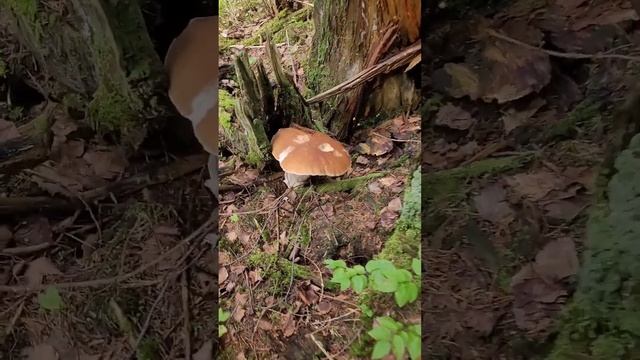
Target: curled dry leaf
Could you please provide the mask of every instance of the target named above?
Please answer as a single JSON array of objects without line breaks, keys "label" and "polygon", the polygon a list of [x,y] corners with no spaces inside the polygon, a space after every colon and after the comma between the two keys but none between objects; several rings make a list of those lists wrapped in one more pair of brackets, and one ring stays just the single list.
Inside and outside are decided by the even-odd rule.
[{"label": "curled dry leaf", "polygon": [[47,275],[62,275],[62,273],[48,258],[44,257],[39,258],[34,260],[29,263],[24,275],[28,286],[34,286],[42,284],[43,278]]}]

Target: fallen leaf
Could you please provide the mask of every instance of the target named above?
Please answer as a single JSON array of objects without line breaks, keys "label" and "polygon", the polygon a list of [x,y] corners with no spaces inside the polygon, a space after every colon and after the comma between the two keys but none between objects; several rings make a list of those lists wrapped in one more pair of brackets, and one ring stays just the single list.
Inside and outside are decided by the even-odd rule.
[{"label": "fallen leaf", "polygon": [[246,293],[242,293],[238,292],[239,293],[235,293],[234,298],[236,302],[236,305],[242,307],[247,303],[249,296],[250,295]]},{"label": "fallen leaf", "polygon": [[244,318],[246,311],[245,309],[239,307],[234,311],[233,316],[234,320],[237,322],[239,322]]},{"label": "fallen leaf", "polygon": [[273,330],[273,325],[269,322],[263,319],[260,319],[258,322],[258,327],[263,330],[268,331]]},{"label": "fallen leaf", "polygon": [[547,217],[551,219],[563,221],[568,222],[574,219],[585,207],[583,204],[577,201],[561,200],[554,200],[542,205]]},{"label": "fallen leaf", "polygon": [[246,270],[246,266],[242,265],[233,265],[229,268],[231,269],[231,273],[238,275],[239,275],[245,271]]},{"label": "fallen leaf", "polygon": [[388,187],[394,185],[394,184],[399,181],[394,177],[390,176],[388,177],[384,177],[379,179],[378,182],[385,187]]},{"label": "fallen leaf", "polygon": [[367,155],[381,156],[389,152],[393,149],[393,142],[391,139],[378,135],[374,133],[367,139],[366,143],[362,143],[358,145],[357,149],[359,153]]},{"label": "fallen leaf", "polygon": [[369,164],[370,161],[364,156],[360,155],[356,158],[355,162],[358,164],[365,165]]},{"label": "fallen leaf", "polygon": [[24,274],[28,286],[34,286],[42,284],[43,278],[47,275],[63,275],[60,271],[48,258],[44,257],[40,257],[30,262]]},{"label": "fallen leaf", "polygon": [[476,310],[472,310],[465,313],[465,325],[477,331],[480,336],[486,336],[490,335],[497,321],[497,315],[492,311],[482,310],[484,311]]},{"label": "fallen leaf", "polygon": [[36,345],[32,347],[29,347],[23,350],[22,354],[27,357],[28,360],[58,360],[59,358],[58,354],[52,346],[48,344],[42,344]]},{"label": "fallen leaf", "polygon": [[201,347],[197,352],[193,354],[192,359],[195,360],[213,360],[213,340],[207,340]]},{"label": "fallen leaf", "polygon": [[286,313],[281,320],[281,329],[283,332],[284,337],[288,337],[292,336],[295,332],[296,327],[296,323],[294,317],[291,313]]},{"label": "fallen leaf", "polygon": [[550,281],[554,281],[561,280],[570,276],[576,275],[580,266],[574,242],[571,238],[561,238],[549,242],[544,247],[536,256],[534,264],[534,268],[535,272]]},{"label": "fallen leaf", "polygon": [[372,193],[377,195],[382,193],[382,189],[380,187],[378,182],[377,181],[373,181],[367,185],[368,190]]},{"label": "fallen leaf", "polygon": [[46,217],[38,216],[32,216],[27,219],[24,224],[15,232],[14,237],[17,244],[24,245],[35,245],[45,243],[49,243],[53,241],[53,234],[51,226],[48,219]]},{"label": "fallen leaf", "polygon": [[460,98],[468,96],[473,100],[477,99],[480,95],[480,79],[478,74],[472,69],[470,65],[462,63],[447,63],[442,68],[435,71],[432,75],[432,81],[434,89],[448,93],[451,96],[455,98]]},{"label": "fallen leaf", "polygon": [[252,284],[255,284],[262,280],[263,280],[260,269],[256,270],[253,270],[249,272],[248,276]]},{"label": "fallen leaf", "polygon": [[399,212],[402,208],[402,203],[400,198],[398,197],[397,197],[392,200],[391,200],[387,206],[388,209],[392,211]]},{"label": "fallen leaf", "polygon": [[68,117],[59,117],[51,126],[51,132],[56,136],[61,137],[65,137],[78,129],[78,125],[74,121]]},{"label": "fallen leaf", "polygon": [[476,120],[472,117],[470,113],[452,104],[448,103],[441,107],[436,115],[435,124],[441,126],[445,126],[454,129],[463,130],[467,130],[474,124]]},{"label": "fallen leaf", "polygon": [[389,209],[390,208],[385,207],[382,211],[380,215],[380,225],[387,230],[392,229],[395,224],[395,223],[399,216],[397,212]]},{"label": "fallen leaf", "polygon": [[87,151],[82,158],[92,167],[95,174],[100,177],[106,179],[113,179],[123,174],[128,164],[128,162],[123,151],[118,149],[112,149],[114,150],[94,151]]},{"label": "fallen leaf", "polygon": [[252,184],[257,178],[259,174],[258,169],[253,169],[241,168],[228,177],[229,181],[234,184],[241,186],[247,186]]},{"label": "fallen leaf", "polygon": [[221,267],[218,276],[218,281],[219,285],[221,285],[228,279],[229,275],[227,270],[226,267]]},{"label": "fallen leaf", "polygon": [[49,286],[43,292],[38,295],[38,302],[41,308],[46,310],[55,311],[62,309],[63,305],[63,301],[57,288],[53,286]]},{"label": "fallen leaf", "polygon": [[20,134],[17,128],[13,122],[0,119],[0,144],[12,140],[19,138]]},{"label": "fallen leaf", "polygon": [[517,193],[530,199],[530,200],[537,201],[542,199],[553,190],[561,189],[565,187],[565,180],[558,175],[544,170],[535,173],[523,174],[518,174],[504,178],[507,182]]},{"label": "fallen leaf", "polygon": [[546,101],[540,98],[535,98],[524,110],[517,110],[513,108],[509,109],[502,117],[503,127],[506,134],[510,134],[512,130],[521,126],[529,122],[530,118],[536,113],[537,113],[540,108],[546,104]]},{"label": "fallen leaf", "polygon": [[494,223],[500,223],[507,224],[513,220],[515,213],[506,200],[506,192],[503,186],[497,183],[494,183],[483,188],[478,195],[473,198],[474,205],[479,215],[482,219],[490,221]]}]

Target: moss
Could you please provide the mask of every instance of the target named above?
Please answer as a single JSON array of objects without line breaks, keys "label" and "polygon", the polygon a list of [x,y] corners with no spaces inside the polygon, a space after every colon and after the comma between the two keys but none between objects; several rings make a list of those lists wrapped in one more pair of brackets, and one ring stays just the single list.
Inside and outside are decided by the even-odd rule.
[{"label": "moss", "polygon": [[285,42],[285,30],[287,30],[291,40],[292,32],[303,31],[310,28],[309,16],[310,18],[310,7],[303,7],[303,8],[292,13],[287,10],[282,11],[274,18],[265,23],[257,33],[251,37],[242,41],[242,44],[246,46],[259,45],[266,34],[271,34],[274,42]]},{"label": "moss", "polygon": [[322,193],[341,192],[350,191],[368,183],[371,180],[385,176],[387,174],[384,172],[379,172],[377,173],[373,173],[358,177],[345,179],[326,183],[318,185],[316,189],[317,193]]},{"label": "moss", "polygon": [[640,175],[640,135],[636,135],[631,141],[627,149],[621,152],[614,164],[615,175],[610,178],[605,196],[598,197],[599,201],[592,210],[587,231],[587,249],[584,254],[583,266],[580,272],[578,287],[572,303],[568,306],[562,317],[561,330],[554,349],[549,358],[553,360],[573,359],[579,357],[594,359],[634,359],[640,357],[640,264],[637,260],[640,256],[640,247],[636,244],[640,233],[640,189],[637,180]]},{"label": "moss", "polygon": [[592,131],[599,125],[601,117],[600,114],[600,104],[591,102],[590,100],[585,100],[575,107],[575,109],[562,120],[547,130],[544,136],[546,142],[561,138],[570,138],[575,136],[578,130],[587,131]]},{"label": "moss", "polygon": [[396,266],[404,268],[410,268],[412,259],[418,257],[418,253],[420,248],[421,230],[421,188],[422,177],[419,168],[413,172],[410,186],[405,192],[402,211],[391,237],[388,239],[378,257],[392,261]]},{"label": "moss", "polygon": [[157,359],[159,356],[160,348],[160,344],[158,339],[150,337],[144,337],[141,341],[137,351],[137,360],[150,360]]},{"label": "moss", "polygon": [[225,90],[221,89],[218,92],[219,100],[219,121],[221,126],[226,130],[231,129],[231,115],[235,106],[235,100],[229,92]]},{"label": "moss", "polygon": [[276,254],[270,254],[263,252],[256,252],[248,258],[248,264],[255,268],[259,268],[263,271],[262,276],[269,281],[270,285],[268,291],[270,294],[275,295],[284,292],[288,289],[291,279],[292,273],[294,278],[303,279],[308,279],[312,277],[312,272],[307,269],[303,266],[295,264],[288,260],[280,257]]}]

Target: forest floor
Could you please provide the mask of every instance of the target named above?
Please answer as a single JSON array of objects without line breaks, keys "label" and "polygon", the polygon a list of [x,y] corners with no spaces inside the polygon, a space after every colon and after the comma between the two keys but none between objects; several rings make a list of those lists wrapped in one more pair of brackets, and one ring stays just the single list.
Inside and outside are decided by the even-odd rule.
[{"label": "forest floor", "polygon": [[427,98],[423,114],[423,178],[427,211],[423,234],[425,268],[423,308],[427,340],[425,352],[433,359],[536,359],[545,357],[556,335],[560,315],[574,292],[585,240],[586,226],[594,196],[596,178],[612,133],[612,115],[636,83],[640,49],[639,17],[628,1],[527,1],[500,2],[491,9],[446,9],[434,16],[427,33],[429,52],[434,57],[423,64],[423,90]]},{"label": "forest floor", "polygon": [[[330,281],[332,275],[324,260],[343,260],[348,267],[362,265],[386,252],[387,256],[408,259],[418,258],[420,219],[420,178],[415,170],[419,165],[420,139],[420,117],[410,113],[386,118],[357,130],[346,146],[353,159],[353,170],[340,180],[319,179],[294,191],[286,189],[278,163],[273,160],[262,172],[252,168],[235,156],[227,154],[221,158],[222,187],[230,190],[221,192],[220,219],[220,305],[227,315],[220,359],[309,359],[324,358],[343,359],[370,358],[374,342],[366,333],[373,328],[375,316],[387,315],[405,324],[420,324],[418,302],[400,308],[394,304],[392,295],[366,292],[360,295],[350,289],[343,291]],[[290,73],[301,93],[308,98],[305,72],[313,36],[312,8],[303,2],[296,2],[297,8],[274,17],[259,1],[222,1],[221,6],[221,66],[228,66],[243,50],[252,59],[260,59],[269,64],[260,34],[265,30],[270,30],[285,70]],[[233,99],[238,90],[232,70],[222,76],[220,98]],[[224,116],[234,122],[233,106],[223,106]],[[267,72],[272,79],[272,69],[267,65]]]},{"label": "forest floor", "polygon": [[34,66],[35,62],[8,31],[7,19],[0,16],[0,359],[69,359],[98,360],[135,358],[152,360],[183,358],[186,351],[196,360],[211,360],[216,337],[217,259],[212,249],[216,224],[210,220],[216,205],[203,184],[206,155],[175,154],[160,146],[144,146],[130,156],[114,141],[96,135],[79,114],[67,112],[64,104],[45,98],[37,85],[49,80]]}]

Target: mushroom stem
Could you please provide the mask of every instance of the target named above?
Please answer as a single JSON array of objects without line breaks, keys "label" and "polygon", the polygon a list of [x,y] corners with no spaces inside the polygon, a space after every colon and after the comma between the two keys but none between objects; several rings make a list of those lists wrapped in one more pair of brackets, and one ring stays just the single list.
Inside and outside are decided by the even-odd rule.
[{"label": "mushroom stem", "polygon": [[285,177],[284,181],[288,188],[294,188],[303,185],[306,180],[311,176],[307,175],[298,175],[286,172],[285,173]]},{"label": "mushroom stem", "polygon": [[210,154],[207,165],[208,170],[209,174],[209,179],[205,181],[205,185],[213,194],[217,199],[219,190],[217,173],[218,175],[218,162],[216,154]]}]

